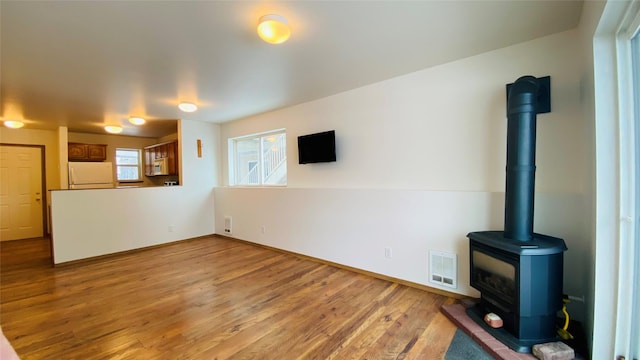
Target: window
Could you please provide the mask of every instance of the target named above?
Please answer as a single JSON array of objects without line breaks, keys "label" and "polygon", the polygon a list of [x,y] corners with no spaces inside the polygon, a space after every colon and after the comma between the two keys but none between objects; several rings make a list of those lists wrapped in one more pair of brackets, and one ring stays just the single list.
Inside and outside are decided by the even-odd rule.
[{"label": "window", "polygon": [[141,176],[141,149],[128,149],[118,148],[116,151],[116,175],[118,181],[142,181]]},{"label": "window", "polygon": [[595,271],[594,288],[593,335],[593,358],[617,358],[638,359],[640,355],[640,312],[638,308],[640,292],[640,217],[638,165],[638,119],[640,75],[639,66],[640,1],[624,2],[610,1],[606,4],[594,38],[595,112],[596,154],[595,167],[596,241],[595,245],[596,269],[613,269],[609,271]]},{"label": "window", "polygon": [[286,185],[287,181],[286,154],[286,133],[284,129],[271,132],[257,134],[229,139],[229,181],[230,185]]},{"label": "window", "polygon": [[[634,242],[633,248],[635,252],[633,256],[633,272],[631,275],[631,295],[632,293],[631,307],[632,311],[630,324],[632,324],[631,334],[629,342],[631,344],[630,355],[635,359],[640,359],[640,295],[637,294],[640,290],[640,24],[636,24],[635,36],[631,39],[632,67],[632,78],[633,98],[632,102],[635,133],[635,138],[633,141],[635,145],[635,149],[631,149],[635,154],[635,184],[630,184],[636,188],[630,191],[631,193],[635,192],[635,210],[635,234],[630,234],[629,242]],[[640,17],[640,11],[637,16]]]}]

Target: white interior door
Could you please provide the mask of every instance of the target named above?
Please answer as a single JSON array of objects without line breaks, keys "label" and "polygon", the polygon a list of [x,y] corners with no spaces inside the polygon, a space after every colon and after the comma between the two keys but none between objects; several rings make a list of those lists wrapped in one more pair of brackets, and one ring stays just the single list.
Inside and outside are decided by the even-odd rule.
[{"label": "white interior door", "polygon": [[42,166],[41,149],[36,147],[8,146],[0,146],[0,241],[39,237],[43,237],[43,211],[42,176]]}]

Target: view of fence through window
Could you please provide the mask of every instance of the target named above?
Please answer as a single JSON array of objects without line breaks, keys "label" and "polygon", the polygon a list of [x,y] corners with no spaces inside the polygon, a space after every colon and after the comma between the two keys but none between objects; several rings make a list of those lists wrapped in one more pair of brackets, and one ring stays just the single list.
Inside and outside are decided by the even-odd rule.
[{"label": "view of fence through window", "polygon": [[116,149],[116,172],[118,181],[131,181],[140,180],[141,151],[138,149]]},{"label": "view of fence through window", "polygon": [[234,177],[230,178],[231,185],[286,185],[287,180],[286,157],[286,133],[282,131],[239,138],[231,139],[233,152],[230,156],[230,160],[234,169]]}]

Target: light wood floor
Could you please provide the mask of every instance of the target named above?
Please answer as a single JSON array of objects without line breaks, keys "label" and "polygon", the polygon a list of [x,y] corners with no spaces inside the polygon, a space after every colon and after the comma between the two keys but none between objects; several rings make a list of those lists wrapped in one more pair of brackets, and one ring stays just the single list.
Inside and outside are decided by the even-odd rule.
[{"label": "light wood floor", "polygon": [[442,304],[454,303],[454,299],[344,270],[329,265],[230,239],[212,236],[55,268],[50,265],[48,239],[23,240],[1,243],[0,291],[0,323],[5,334],[22,359],[367,359],[443,359],[456,327],[438,311]]}]

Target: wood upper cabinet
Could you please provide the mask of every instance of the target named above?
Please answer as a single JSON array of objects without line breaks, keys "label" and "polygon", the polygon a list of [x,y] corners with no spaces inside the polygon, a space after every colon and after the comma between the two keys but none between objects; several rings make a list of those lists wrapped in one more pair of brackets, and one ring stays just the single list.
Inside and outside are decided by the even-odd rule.
[{"label": "wood upper cabinet", "polygon": [[153,170],[154,172],[153,163],[154,159],[154,155],[153,151],[147,148],[144,149],[144,153],[145,175],[148,176],[152,176],[154,175]]},{"label": "wood upper cabinet", "polygon": [[178,142],[176,141],[170,143],[166,145],[167,147],[168,169],[170,174],[177,175],[179,171],[178,164]]},{"label": "wood upper cabinet", "polygon": [[105,161],[107,157],[107,150],[106,152],[107,145],[103,145],[89,144],[88,149],[88,157],[90,161]]},{"label": "wood upper cabinet", "polygon": [[160,144],[155,148],[156,158],[167,158],[168,156],[168,144]]},{"label": "wood upper cabinet", "polygon": [[68,143],[68,161],[105,161],[107,157],[107,150],[106,152],[107,145],[101,144]]},{"label": "wood upper cabinet", "polygon": [[178,140],[175,141],[152,145],[144,148],[145,166],[145,176],[154,176],[154,168],[153,164],[156,159],[160,159],[167,158],[167,166],[169,175],[178,175],[179,171],[178,160]]}]

